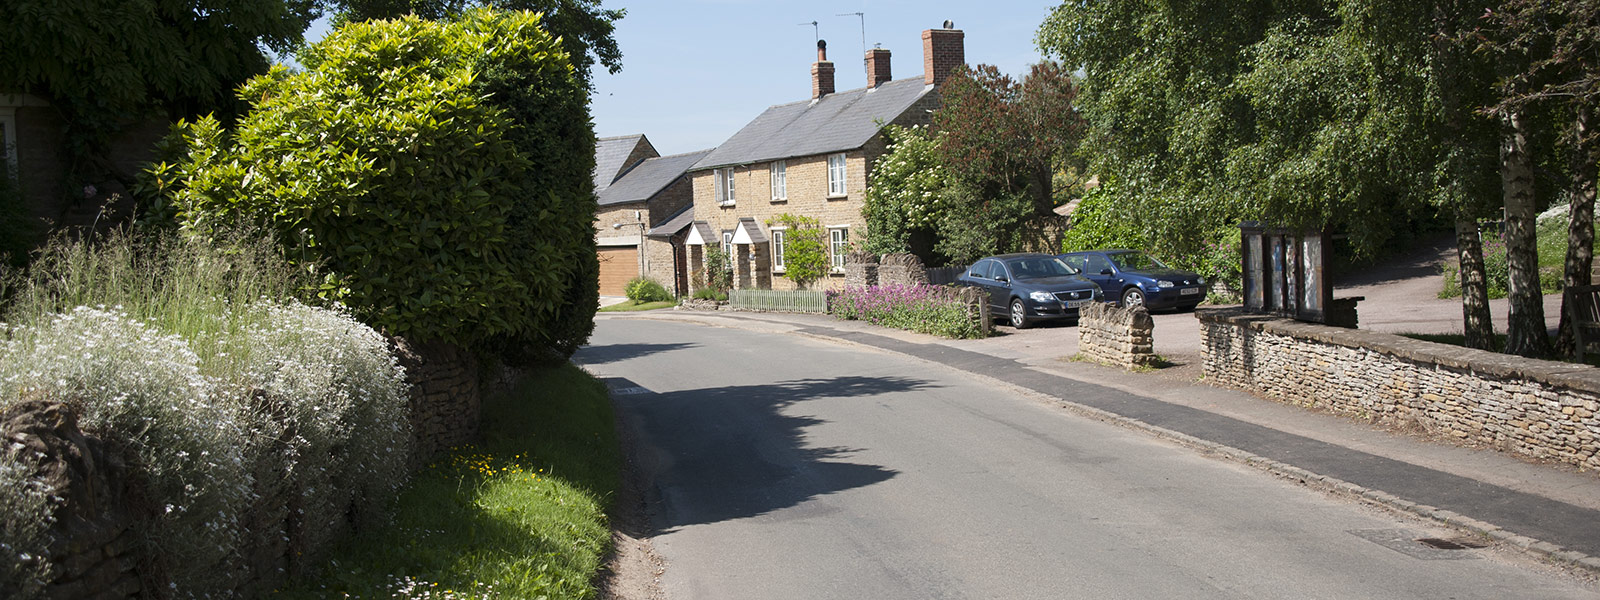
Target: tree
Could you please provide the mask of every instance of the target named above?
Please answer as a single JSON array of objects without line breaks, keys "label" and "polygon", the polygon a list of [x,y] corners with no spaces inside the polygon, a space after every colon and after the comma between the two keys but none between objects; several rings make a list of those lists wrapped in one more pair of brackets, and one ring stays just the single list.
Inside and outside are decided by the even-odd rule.
[{"label": "tree", "polygon": [[[1481,28],[1470,31],[1481,48],[1503,58],[1501,96],[1491,109],[1494,114],[1521,119],[1529,107],[1552,106],[1570,114],[1571,124],[1562,134],[1569,149],[1567,165],[1569,212],[1568,243],[1562,278],[1565,286],[1589,285],[1593,257],[1596,166],[1600,159],[1600,138],[1594,130],[1595,111],[1600,98],[1600,4],[1575,0],[1540,2],[1529,0],[1507,0],[1494,10],[1485,11]],[[1572,324],[1563,305],[1557,349],[1563,353],[1572,351]]]},{"label": "tree", "polygon": [[888,152],[874,164],[862,211],[867,225],[864,249],[875,254],[912,252],[930,263],[939,218],[947,211],[942,201],[953,182],[950,173],[939,160],[937,138],[930,128],[918,126],[908,128],[892,125],[883,131],[888,139]]},{"label": "tree", "polygon": [[0,92],[24,92],[45,98],[61,116],[66,129],[69,177],[85,180],[106,174],[131,183],[133,174],[119,174],[105,158],[108,142],[131,123],[164,112],[174,117],[216,112],[231,113],[232,93],[239,84],[267,70],[269,62],[262,48],[283,52],[299,44],[304,31],[319,12],[309,0],[159,2],[154,0],[82,0],[40,1],[6,0],[0,7],[0,39],[7,40],[0,47]]},{"label": "tree", "polygon": [[621,71],[621,53],[614,38],[615,23],[626,15],[626,9],[602,9],[600,0],[323,0],[331,11],[338,13],[342,20],[353,22],[376,19],[390,19],[410,14],[428,20],[443,20],[455,18],[474,7],[483,7],[501,10],[523,10],[544,13],[543,26],[553,35],[559,38],[584,84],[592,88],[592,68],[597,61],[613,74]]},{"label": "tree", "polygon": [[944,84],[941,108],[934,113],[938,160],[957,184],[946,188],[936,201],[941,214],[934,225],[940,239],[934,249],[954,263],[965,263],[990,253],[1022,250],[1029,240],[1030,229],[1039,229],[1043,220],[1052,218],[1056,195],[1052,184],[1059,166],[1071,161],[1080,137],[1081,121],[1073,104],[1078,90],[1067,69],[1051,61],[1034,65],[1021,83],[987,65],[960,69]]},{"label": "tree", "polygon": [[828,252],[826,232],[816,218],[785,213],[768,220],[767,225],[784,227],[784,276],[794,281],[799,288],[803,289],[828,274],[831,267],[831,260]]},{"label": "tree", "polygon": [[541,29],[536,13],[473,11],[448,24],[408,18],[346,25],[303,53],[304,73],[279,67],[247,84],[242,93],[252,107],[229,136],[214,119],[205,119],[182,128],[187,152],[176,164],[156,166],[157,186],[173,196],[186,228],[201,234],[239,219],[266,224],[295,260],[322,265],[329,273],[322,292],[342,299],[369,323],[418,340],[490,347],[517,362],[548,353],[566,357],[587,339],[597,304],[597,262],[593,239],[593,142],[585,94],[553,37]]}]

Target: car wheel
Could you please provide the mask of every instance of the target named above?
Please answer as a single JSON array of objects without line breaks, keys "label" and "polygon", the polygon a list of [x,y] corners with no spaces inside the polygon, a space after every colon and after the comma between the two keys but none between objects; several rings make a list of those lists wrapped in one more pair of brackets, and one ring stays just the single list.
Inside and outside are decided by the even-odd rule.
[{"label": "car wheel", "polygon": [[1122,306],[1130,308],[1136,306],[1140,306],[1144,304],[1144,294],[1137,288],[1130,288],[1124,292],[1121,301]]},{"label": "car wheel", "polygon": [[1020,329],[1024,329],[1030,326],[1027,316],[1025,307],[1020,299],[1014,299],[1011,304],[1010,317],[1010,324],[1016,328]]}]

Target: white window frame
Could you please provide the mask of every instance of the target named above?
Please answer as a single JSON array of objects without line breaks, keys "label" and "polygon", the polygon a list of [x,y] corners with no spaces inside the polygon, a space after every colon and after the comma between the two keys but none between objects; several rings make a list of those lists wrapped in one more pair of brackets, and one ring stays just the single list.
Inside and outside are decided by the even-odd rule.
[{"label": "white window frame", "polygon": [[728,266],[731,268],[735,265],[734,252],[736,247],[733,243],[734,233],[732,230],[724,230],[722,233],[722,247],[727,259]]},{"label": "white window frame", "polygon": [[771,246],[774,270],[776,272],[786,272],[785,258],[786,244],[786,233],[787,227],[771,227]]},{"label": "white window frame", "polygon": [[786,186],[786,161],[781,160],[772,162],[770,168],[771,192],[771,200],[775,202],[787,200]]},{"label": "white window frame", "polygon": [[847,195],[847,158],[845,153],[837,153],[828,156],[827,162],[828,180],[828,197],[843,197]]},{"label": "white window frame", "polygon": [[843,272],[845,263],[849,240],[849,227],[845,225],[829,226],[829,249],[832,271],[836,273]]},{"label": "white window frame", "polygon": [[735,190],[734,169],[730,167],[723,169],[714,169],[713,173],[714,179],[714,193],[717,203],[721,206],[733,206],[735,202]]}]

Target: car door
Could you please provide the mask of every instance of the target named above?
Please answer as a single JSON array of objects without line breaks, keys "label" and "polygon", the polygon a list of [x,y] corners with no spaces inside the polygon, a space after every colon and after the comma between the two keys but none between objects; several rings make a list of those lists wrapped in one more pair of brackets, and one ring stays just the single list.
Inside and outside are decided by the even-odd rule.
[{"label": "car door", "polygon": [[998,260],[989,260],[990,268],[987,274],[991,284],[990,289],[990,303],[993,309],[1001,312],[1008,311],[1012,286],[1010,282],[1011,277],[1002,261]]},{"label": "car door", "polygon": [[1113,264],[1102,254],[1083,254],[1084,262],[1081,268],[1083,275],[1098,285],[1108,299],[1117,297],[1121,292],[1122,283],[1120,275]]}]

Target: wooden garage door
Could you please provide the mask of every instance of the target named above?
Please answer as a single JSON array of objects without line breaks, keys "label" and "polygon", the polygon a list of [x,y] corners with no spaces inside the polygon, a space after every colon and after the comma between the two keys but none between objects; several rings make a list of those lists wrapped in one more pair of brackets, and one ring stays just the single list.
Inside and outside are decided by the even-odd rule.
[{"label": "wooden garage door", "polygon": [[626,283],[638,275],[639,269],[637,248],[632,246],[622,247],[603,247],[599,249],[598,256],[600,264],[599,284],[600,296],[624,296]]}]

